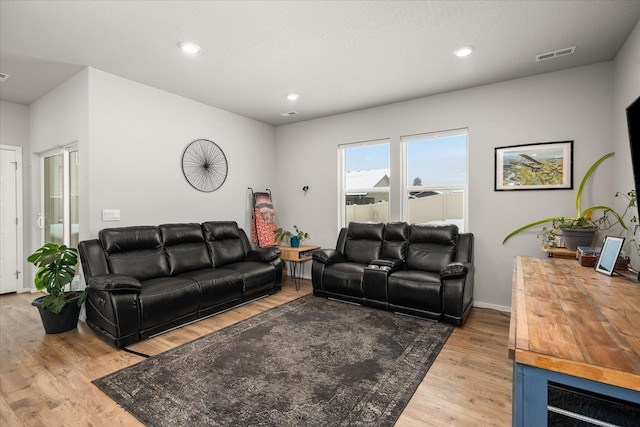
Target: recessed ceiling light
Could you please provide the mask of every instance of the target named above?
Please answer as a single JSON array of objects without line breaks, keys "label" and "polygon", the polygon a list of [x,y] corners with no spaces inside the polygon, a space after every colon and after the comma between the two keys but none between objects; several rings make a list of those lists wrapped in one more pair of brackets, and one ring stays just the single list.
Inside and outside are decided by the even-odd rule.
[{"label": "recessed ceiling light", "polygon": [[288,100],[293,101],[297,100],[299,98],[299,94],[294,93],[290,93],[286,95],[286,96]]},{"label": "recessed ceiling light", "polygon": [[194,54],[198,54],[201,50],[200,46],[194,43],[188,42],[183,42],[179,43],[179,45],[182,50],[187,53]]},{"label": "recessed ceiling light", "polygon": [[473,52],[475,48],[474,47],[469,45],[470,46],[464,46],[460,48],[455,50],[454,53],[457,57],[464,57],[468,56]]}]

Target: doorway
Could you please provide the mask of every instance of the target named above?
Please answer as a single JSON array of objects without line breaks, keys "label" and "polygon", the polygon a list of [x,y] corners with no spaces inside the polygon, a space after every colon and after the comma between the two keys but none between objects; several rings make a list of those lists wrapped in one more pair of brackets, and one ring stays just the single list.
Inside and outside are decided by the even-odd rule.
[{"label": "doorway", "polygon": [[78,161],[78,147],[74,145],[42,154],[42,211],[38,220],[42,233],[42,243],[54,243],[58,245],[66,245],[73,248],[78,248],[79,226],[79,218],[80,210],[79,206],[78,175],[79,166]]},{"label": "doorway", "polygon": [[79,193],[78,189],[79,177],[78,147],[74,145],[44,153],[41,158],[42,182],[42,207],[38,220],[38,224],[41,230],[41,243],[52,243],[77,248],[79,237]]},{"label": "doorway", "polygon": [[22,146],[0,145],[0,294],[18,292],[23,289],[22,258],[23,260],[23,217],[22,202],[23,198],[22,175]]}]

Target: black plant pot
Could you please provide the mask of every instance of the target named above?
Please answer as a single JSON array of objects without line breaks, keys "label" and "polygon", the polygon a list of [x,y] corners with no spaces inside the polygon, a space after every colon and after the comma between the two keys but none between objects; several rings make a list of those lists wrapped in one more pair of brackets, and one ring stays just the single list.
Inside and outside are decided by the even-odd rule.
[{"label": "black plant pot", "polygon": [[81,307],[78,304],[79,296],[72,298],[68,300],[60,313],[56,314],[40,306],[45,296],[35,299],[32,303],[32,305],[37,307],[46,333],[49,334],[57,334],[69,331],[76,328],[78,321]]},{"label": "black plant pot", "polygon": [[591,246],[594,235],[597,230],[596,229],[582,228],[564,228],[562,231],[562,235],[567,249],[572,250],[576,250],[578,246]]}]

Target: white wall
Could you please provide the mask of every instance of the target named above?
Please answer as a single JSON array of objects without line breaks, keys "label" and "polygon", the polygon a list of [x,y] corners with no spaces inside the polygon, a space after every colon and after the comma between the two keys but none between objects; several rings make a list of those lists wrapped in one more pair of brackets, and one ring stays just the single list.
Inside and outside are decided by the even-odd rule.
[{"label": "white wall", "polygon": [[[625,193],[634,188],[633,176],[625,108],[640,96],[640,24],[639,22],[616,57],[615,64],[614,106],[612,111],[613,133],[612,143],[617,153],[615,160],[614,186],[613,190]],[[636,269],[640,269],[640,260],[635,251],[631,249],[627,251],[632,256],[631,263]],[[625,206],[622,198],[611,202],[621,213]],[[626,238],[632,238],[628,233]],[[636,141],[637,148],[640,141]],[[635,172],[640,174],[640,170]]]},{"label": "white wall", "polygon": [[[29,107],[18,104],[0,101],[0,144],[18,146],[22,147],[22,161],[23,203],[22,210],[26,213],[30,212],[30,171],[27,160],[29,156]],[[24,218],[22,218],[23,235],[23,247],[27,248],[24,243],[30,241],[29,229],[24,224]],[[30,271],[29,265],[26,260],[20,253],[18,256],[23,258],[21,272]],[[30,288],[31,279],[27,274],[23,281],[23,288]]]},{"label": "white wall", "polygon": [[0,140],[2,144],[22,146],[27,152],[29,140],[29,107],[23,105],[2,101],[0,101]]},{"label": "white wall", "polygon": [[[537,219],[557,215],[570,215],[574,212],[575,190],[494,192],[494,148],[500,146],[553,141],[574,140],[574,189],[591,164],[602,155],[612,150],[611,144],[606,144],[612,134],[611,113],[613,102],[613,62],[608,62],[423,98],[345,114],[283,126],[276,128],[278,166],[276,199],[279,225],[289,227],[294,223],[311,233],[311,243],[324,247],[334,247],[338,231],[337,146],[343,143],[390,138],[393,150],[398,147],[400,136],[468,127],[469,135],[469,207],[468,230],[475,233],[476,303],[486,306],[503,308],[511,306],[512,265],[514,254],[543,257],[535,231],[518,235],[503,246],[501,242],[506,234],[519,226]],[[614,162],[602,164],[595,176],[597,180],[585,202],[608,200],[611,191]],[[391,212],[391,220],[399,220],[399,212]],[[392,168],[399,163],[399,158],[392,158]],[[306,195],[301,189],[304,184],[310,186]],[[400,183],[397,178],[394,185],[398,191]]]},{"label": "white wall", "polygon": [[[73,144],[77,144],[79,148],[80,172],[79,190],[80,200],[86,199],[88,192],[87,171],[86,167],[88,140],[87,132],[88,128],[88,70],[84,69],[35,102],[30,106],[30,156],[25,155],[25,168],[27,162],[30,169],[30,210],[25,212],[25,228],[29,234],[29,239],[25,244],[25,251],[28,255],[41,246],[41,232],[37,225],[38,214],[41,210],[41,191],[40,154],[53,149],[59,148]],[[80,205],[80,237],[86,232],[87,210]],[[26,270],[25,279],[25,287],[28,283],[32,287],[35,268],[31,265],[31,271]]]},{"label": "white wall", "polygon": [[[88,208],[88,233],[80,238],[95,237],[102,228],[136,225],[152,225],[175,222],[202,222],[210,220],[235,220],[250,235],[250,221],[251,203],[247,186],[256,190],[274,187],[275,131],[272,126],[215,108],[95,69],[89,69],[89,179],[90,193],[88,201],[80,202]],[[186,182],[181,169],[181,159],[184,148],[192,141],[200,138],[208,139],[219,145],[227,157],[228,173],[226,181],[218,190],[208,193],[197,191]],[[103,222],[101,216],[102,209],[121,209],[120,222]]]}]

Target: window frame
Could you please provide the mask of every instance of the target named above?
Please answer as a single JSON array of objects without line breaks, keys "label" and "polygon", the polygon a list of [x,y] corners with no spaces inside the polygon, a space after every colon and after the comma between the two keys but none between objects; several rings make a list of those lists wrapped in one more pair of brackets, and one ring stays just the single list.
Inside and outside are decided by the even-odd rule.
[{"label": "window frame", "polygon": [[[346,209],[347,192],[351,193],[356,192],[368,193],[373,192],[386,192],[388,196],[388,221],[409,221],[409,193],[415,191],[463,191],[462,222],[461,232],[468,231],[469,205],[469,128],[458,128],[443,131],[427,132],[405,135],[398,137],[388,137],[357,142],[338,144],[337,148],[338,174],[337,190],[338,200],[337,222],[340,228],[347,226]],[[408,185],[408,161],[407,157],[408,143],[419,140],[443,138],[453,136],[464,136],[466,140],[465,155],[465,184],[445,185],[432,184],[416,186]],[[384,144],[388,145],[389,151],[389,187],[383,187],[346,189],[346,149]],[[402,177],[399,182],[396,177]]]},{"label": "window frame", "polygon": [[[393,169],[391,164],[392,152],[391,138],[379,138],[381,139],[370,140],[350,143],[338,144],[338,151],[339,172],[338,187],[338,224],[340,228],[347,226],[346,209],[346,198],[347,192],[351,193],[356,192],[375,192],[388,194],[388,210],[387,215],[390,219],[391,209],[391,199],[390,201],[392,183]],[[389,186],[385,187],[359,188],[352,188],[346,189],[346,150],[350,148],[358,148],[376,145],[387,145],[389,149]]]},{"label": "window frame", "polygon": [[[401,156],[401,173],[402,177],[401,192],[402,197],[401,214],[402,221],[409,222],[409,193],[416,191],[441,191],[448,192],[461,190],[463,193],[463,231],[468,229],[468,187],[469,181],[468,177],[469,155],[469,135],[468,128],[461,128],[448,130],[400,136]],[[408,143],[422,140],[444,138],[453,136],[465,136],[466,140],[465,177],[465,181],[464,185],[419,185],[421,186],[408,185]]]}]

